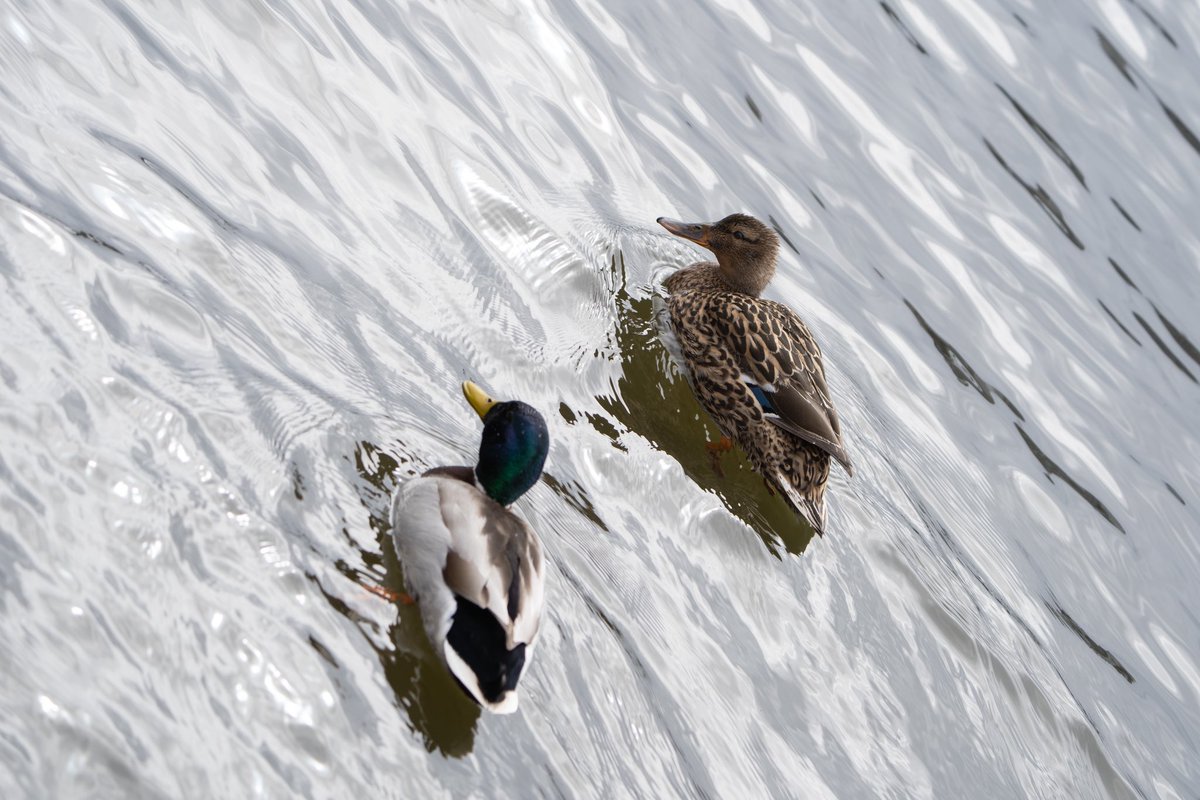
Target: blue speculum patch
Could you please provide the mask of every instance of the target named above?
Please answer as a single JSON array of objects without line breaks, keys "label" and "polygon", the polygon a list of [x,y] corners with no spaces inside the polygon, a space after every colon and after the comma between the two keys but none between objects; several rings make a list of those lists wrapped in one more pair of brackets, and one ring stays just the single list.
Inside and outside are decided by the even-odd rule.
[{"label": "blue speculum patch", "polygon": [[777,413],[768,395],[760,386],[753,384],[749,384],[749,388],[764,411],[771,413]]}]

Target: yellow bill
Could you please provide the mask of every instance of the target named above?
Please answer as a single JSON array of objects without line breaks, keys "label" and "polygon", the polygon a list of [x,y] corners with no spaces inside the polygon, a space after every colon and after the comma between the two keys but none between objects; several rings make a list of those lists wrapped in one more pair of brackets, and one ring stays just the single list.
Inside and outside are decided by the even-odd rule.
[{"label": "yellow bill", "polygon": [[483,389],[473,382],[468,380],[463,382],[462,387],[465,398],[481,419],[485,417],[490,409],[498,402],[490,397]]}]

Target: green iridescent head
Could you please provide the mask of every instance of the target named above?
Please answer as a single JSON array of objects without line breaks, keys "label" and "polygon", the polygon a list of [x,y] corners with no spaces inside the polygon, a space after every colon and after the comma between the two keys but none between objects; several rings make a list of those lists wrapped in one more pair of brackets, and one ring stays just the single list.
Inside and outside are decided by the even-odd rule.
[{"label": "green iridescent head", "polygon": [[476,384],[467,380],[463,385],[463,394],[484,423],[478,462],[475,468],[475,476],[482,489],[493,499],[502,505],[510,505],[536,483],[541,474],[549,449],[548,429],[542,416],[530,406],[520,401],[499,402],[491,398]]}]

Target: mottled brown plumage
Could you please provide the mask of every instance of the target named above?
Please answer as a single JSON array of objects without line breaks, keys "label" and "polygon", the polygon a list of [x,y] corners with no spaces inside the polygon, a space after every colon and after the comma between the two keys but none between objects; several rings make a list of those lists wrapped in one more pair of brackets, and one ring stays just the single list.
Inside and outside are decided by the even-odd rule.
[{"label": "mottled brown plumage", "polygon": [[709,225],[658,220],[668,231],[711,249],[718,261],[697,263],[674,272],[664,283],[669,327],[663,331],[668,348],[684,371],[698,399],[724,434],[742,448],[757,471],[821,534],[825,523],[824,494],[832,456],[852,475],[850,460],[843,446],[838,416],[829,396],[820,349],[805,323],[788,307],[759,296],[774,274],[779,238],[770,228],[749,215],[735,214]]}]

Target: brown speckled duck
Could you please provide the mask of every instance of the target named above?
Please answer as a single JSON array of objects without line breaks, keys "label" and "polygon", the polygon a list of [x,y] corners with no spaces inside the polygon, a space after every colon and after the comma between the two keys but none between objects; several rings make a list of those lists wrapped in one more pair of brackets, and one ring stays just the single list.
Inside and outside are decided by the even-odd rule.
[{"label": "brown speckled duck", "polygon": [[775,273],[779,239],[775,232],[756,218],[738,212],[712,224],[684,223],[663,218],[657,220],[667,231],[712,250],[717,262],[700,262],[676,271],[664,281],[666,320],[660,319],[664,342],[690,383],[700,403],[727,438],[710,449],[728,449],[736,442],[769,486],[779,490],[795,510],[821,535],[826,521],[824,495],[832,456],[852,475],[851,463],[843,444],[838,417],[827,388],[820,348],[805,323],[790,308],[759,296]]}]

